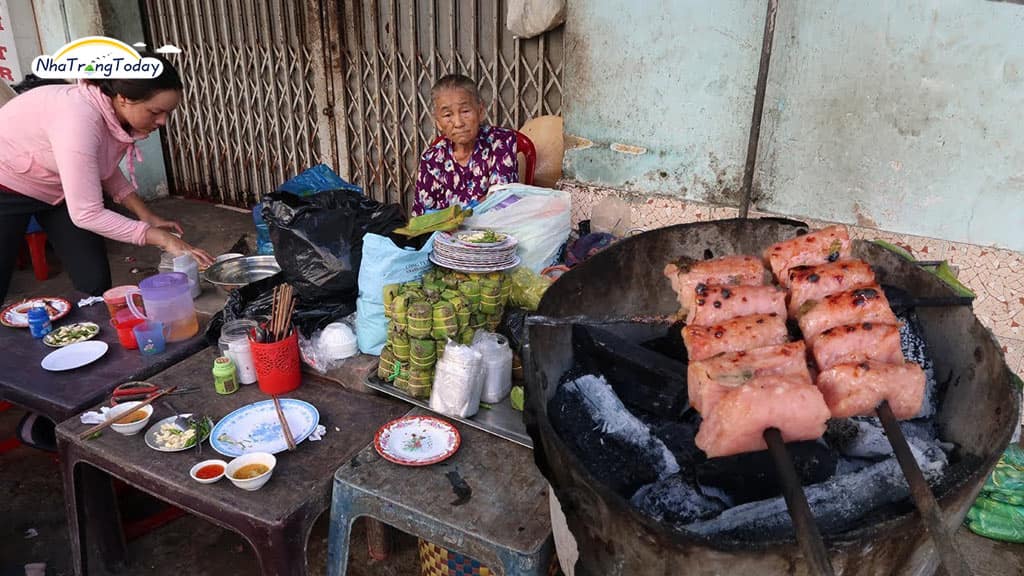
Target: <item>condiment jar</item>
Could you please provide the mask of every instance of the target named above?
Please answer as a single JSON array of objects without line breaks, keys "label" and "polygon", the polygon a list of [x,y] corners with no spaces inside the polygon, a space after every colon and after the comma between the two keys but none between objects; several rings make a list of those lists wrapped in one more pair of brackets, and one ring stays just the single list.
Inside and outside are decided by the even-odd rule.
[{"label": "condiment jar", "polygon": [[257,326],[257,322],[249,319],[240,319],[227,322],[222,327],[219,345],[222,355],[231,359],[235,365],[237,381],[243,385],[255,384],[257,380],[255,366],[249,341],[249,335]]},{"label": "condiment jar", "polygon": [[49,315],[45,307],[41,305],[37,305],[30,309],[27,316],[29,326],[32,336],[37,339],[42,338],[51,332],[53,328],[51,322]]},{"label": "condiment jar", "polygon": [[235,393],[238,389],[238,384],[235,375],[235,367],[231,359],[227,357],[222,356],[215,359],[212,371],[214,378],[215,391],[219,394],[225,395]]}]

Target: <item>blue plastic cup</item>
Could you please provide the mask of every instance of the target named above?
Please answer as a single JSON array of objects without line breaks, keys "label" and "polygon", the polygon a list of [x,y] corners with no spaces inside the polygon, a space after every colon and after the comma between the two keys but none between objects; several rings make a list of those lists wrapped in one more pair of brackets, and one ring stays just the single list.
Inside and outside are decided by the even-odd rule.
[{"label": "blue plastic cup", "polygon": [[133,329],[140,352],[145,355],[154,355],[164,352],[166,345],[167,330],[162,322],[151,321],[147,321],[133,327]]}]

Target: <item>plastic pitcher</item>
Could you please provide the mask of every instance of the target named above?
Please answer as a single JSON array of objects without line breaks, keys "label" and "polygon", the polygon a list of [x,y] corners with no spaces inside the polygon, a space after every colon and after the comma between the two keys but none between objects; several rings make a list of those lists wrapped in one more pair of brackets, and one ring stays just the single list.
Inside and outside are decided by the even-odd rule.
[{"label": "plastic pitcher", "polygon": [[138,291],[138,286],[130,285],[125,285],[112,288],[103,293],[102,297],[110,315],[111,319],[116,320],[119,312],[123,310],[128,310],[127,300],[130,293]]},{"label": "plastic pitcher", "polygon": [[135,316],[154,322],[162,322],[167,329],[166,342],[176,342],[190,338],[198,332],[199,325],[191,295],[188,276],[179,272],[171,272],[154,275],[141,281],[137,293],[141,295],[145,311],[140,310],[136,305],[134,297],[130,295],[127,300],[130,309]]}]

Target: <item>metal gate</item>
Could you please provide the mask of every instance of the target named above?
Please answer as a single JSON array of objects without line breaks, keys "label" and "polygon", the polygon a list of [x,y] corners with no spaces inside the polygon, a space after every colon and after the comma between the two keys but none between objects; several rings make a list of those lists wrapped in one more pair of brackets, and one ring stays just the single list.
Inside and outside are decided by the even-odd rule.
[{"label": "metal gate", "polygon": [[515,39],[505,26],[506,1],[494,0],[337,0],[338,9],[332,14],[331,28],[339,31],[342,39],[341,61],[334,66],[341,78],[337,95],[343,99],[344,127],[339,126],[347,152],[342,159],[344,173],[378,200],[411,205],[419,156],[436,135],[430,109],[429,91],[435,80],[448,73],[462,72],[477,80],[488,108],[489,121],[496,125],[519,128],[528,119],[545,114],[560,114],[562,98],[563,26],[533,39]]},{"label": "metal gate", "polygon": [[329,105],[323,61],[320,0],[142,0],[150,47],[173,44],[183,51],[170,57],[183,77],[185,88],[182,102],[166,127],[165,146],[170,161],[169,172],[174,193],[247,208],[289,177],[321,161],[337,164],[330,115],[319,113]]},{"label": "metal gate", "polygon": [[478,80],[491,123],[516,128],[532,117],[561,113],[563,56],[562,27],[530,40],[515,39],[506,28],[504,0],[141,0],[150,45],[175,44],[183,53],[170,57],[186,80],[183,100],[164,132],[172,190],[177,194],[247,207],[291,176],[319,162],[327,163],[378,200],[410,206],[419,156],[435,135],[429,100],[430,87],[443,74],[460,71]]}]

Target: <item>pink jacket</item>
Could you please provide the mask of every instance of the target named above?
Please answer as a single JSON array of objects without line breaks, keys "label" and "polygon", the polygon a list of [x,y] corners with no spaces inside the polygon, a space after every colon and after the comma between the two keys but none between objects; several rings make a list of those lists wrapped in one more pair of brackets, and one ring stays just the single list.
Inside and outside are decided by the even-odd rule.
[{"label": "pink jacket", "polygon": [[137,153],[134,137],[128,134],[118,121],[109,98],[93,85],[78,84],[65,86],[41,86],[17,97],[0,108],[0,186],[52,205],[65,201],[70,217],[76,226],[118,241],[143,245],[149,225],[104,208],[103,191],[119,203],[136,188],[125,177],[119,168],[119,162],[127,152],[130,169]]}]

